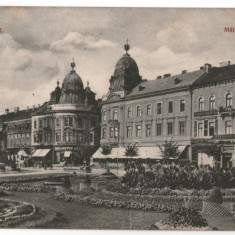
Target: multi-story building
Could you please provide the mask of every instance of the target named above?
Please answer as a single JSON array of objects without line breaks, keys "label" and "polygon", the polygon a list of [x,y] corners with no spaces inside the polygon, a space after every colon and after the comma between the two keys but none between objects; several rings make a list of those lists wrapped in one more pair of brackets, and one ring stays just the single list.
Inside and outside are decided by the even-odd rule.
[{"label": "multi-story building", "polygon": [[[169,73],[159,77],[155,80],[142,80],[139,74],[138,66],[128,53],[129,46],[127,43],[124,48],[126,52],[123,56],[117,63],[115,67],[114,74],[111,78],[109,92],[104,96],[102,101],[101,140],[101,145],[112,145],[113,149],[110,158],[124,157],[124,151],[125,144],[132,143],[139,143],[139,153],[137,158],[161,159],[161,152],[157,145],[162,144],[167,140],[173,139],[178,144],[181,151],[187,159],[191,159],[191,134],[192,112],[191,108],[192,96],[191,87],[194,82],[205,74],[204,68],[193,72],[188,72],[185,70],[180,74],[172,76]],[[100,148],[94,155],[92,159],[106,157],[102,155]]]},{"label": "multi-story building", "polygon": [[[234,106],[235,102],[235,65],[230,65],[230,61],[226,62],[220,63],[220,67],[212,67],[209,63],[207,66],[206,73],[193,84],[193,101],[192,105],[193,113],[193,126],[192,124],[193,132],[192,140],[193,156],[193,160],[199,164],[208,164],[213,165],[217,164],[222,167],[235,166],[235,123],[234,119],[235,115],[235,110]],[[211,144],[221,145],[223,154],[218,159],[208,156],[203,151]]]},{"label": "multi-story building", "polygon": [[31,145],[36,150],[31,157],[44,157],[49,156],[53,163],[58,163],[67,157],[73,157],[79,161],[81,161],[84,156],[84,150],[88,147],[95,149],[99,144],[100,133],[99,129],[100,117],[100,110],[97,102],[95,98],[95,94],[91,90],[88,83],[86,88],[84,89],[83,83],[80,77],[74,69],[76,63],[72,62],[71,65],[72,69],[64,79],[62,85],[61,89],[58,82],[56,89],[52,92],[50,101],[46,103],[35,112],[32,115],[32,122]]},{"label": "multi-story building", "polygon": [[24,110],[19,110],[19,107],[15,107],[15,108],[14,112],[9,112],[9,109],[5,109],[5,114],[4,114],[0,116],[1,134],[1,150],[5,151],[10,158],[11,156],[11,159],[19,160],[19,162],[21,158],[26,156],[30,154],[31,138],[31,116],[32,112],[34,112],[39,108],[34,106],[33,108],[26,107],[28,108]]}]

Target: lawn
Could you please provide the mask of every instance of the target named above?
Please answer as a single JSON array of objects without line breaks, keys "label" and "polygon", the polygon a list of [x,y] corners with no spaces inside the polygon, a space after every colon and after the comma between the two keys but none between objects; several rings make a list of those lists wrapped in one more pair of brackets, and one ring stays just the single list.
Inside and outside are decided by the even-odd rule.
[{"label": "lawn", "polygon": [[[156,220],[164,219],[167,214],[163,213],[150,212],[146,211],[141,211],[122,209],[99,207],[95,207],[84,204],[80,204],[75,202],[68,203],[54,199],[52,193],[38,193],[16,192],[14,196],[11,197],[12,200],[24,200],[33,204],[38,207],[43,214],[43,218],[33,221],[25,223],[21,223],[17,224],[17,228],[44,228],[42,227],[51,228],[78,229],[137,229],[135,230],[148,229]],[[65,219],[63,224],[60,218],[57,222],[59,215]],[[53,221],[53,223],[46,223],[46,221]]]}]

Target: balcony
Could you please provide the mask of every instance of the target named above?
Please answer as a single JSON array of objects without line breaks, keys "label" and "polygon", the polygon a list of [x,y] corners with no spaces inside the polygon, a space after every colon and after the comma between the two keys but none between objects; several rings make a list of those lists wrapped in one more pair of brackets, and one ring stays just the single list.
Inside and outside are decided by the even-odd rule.
[{"label": "balcony", "polygon": [[235,139],[235,134],[220,134],[218,135],[214,135],[214,139]]},{"label": "balcony", "polygon": [[218,114],[218,110],[214,109],[212,110],[208,110],[204,111],[194,112],[194,117],[210,116],[217,115]]},{"label": "balcony", "polygon": [[220,105],[219,112],[223,120],[226,116],[231,116],[233,119],[235,116],[235,110],[234,106],[225,107],[221,106]]}]

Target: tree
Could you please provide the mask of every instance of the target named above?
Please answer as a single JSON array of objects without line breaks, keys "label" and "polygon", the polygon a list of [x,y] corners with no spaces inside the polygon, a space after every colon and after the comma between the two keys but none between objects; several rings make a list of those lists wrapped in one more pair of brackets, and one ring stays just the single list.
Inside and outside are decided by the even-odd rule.
[{"label": "tree", "polygon": [[205,146],[207,147],[203,149],[203,152],[207,154],[209,157],[213,157],[215,161],[217,161],[215,160],[219,161],[220,157],[223,153],[221,145],[218,142],[217,144],[213,143],[212,144]]},{"label": "tree", "polygon": [[112,147],[108,145],[103,145],[102,148],[101,153],[106,156],[104,157],[106,158],[105,161],[105,168],[107,164],[107,155],[109,155],[112,151]]},{"label": "tree", "polygon": [[177,148],[179,147],[178,144],[171,139],[170,141],[165,140],[165,143],[161,145],[157,144],[157,145],[161,151],[161,156],[163,157],[162,161],[164,162],[162,163],[168,163],[170,158],[178,159],[177,158],[179,157],[180,153],[179,149]]},{"label": "tree", "polygon": [[134,156],[138,156],[138,151],[139,149],[137,145],[139,144],[137,143],[133,143],[135,144],[126,144],[125,147],[125,156],[133,157]]}]

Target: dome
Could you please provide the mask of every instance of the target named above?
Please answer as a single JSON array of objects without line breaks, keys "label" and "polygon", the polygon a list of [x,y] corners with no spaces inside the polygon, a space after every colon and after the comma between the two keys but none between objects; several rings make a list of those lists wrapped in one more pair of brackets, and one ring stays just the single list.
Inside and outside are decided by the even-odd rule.
[{"label": "dome", "polygon": [[71,90],[82,90],[83,88],[83,83],[81,77],[77,74],[75,70],[74,71],[75,64],[73,61],[71,64],[72,69],[65,77],[62,84],[62,90],[66,91]]},{"label": "dome", "polygon": [[114,76],[120,75],[124,74],[132,76],[139,76],[139,70],[137,65],[134,59],[132,59],[128,53],[127,53],[123,55],[116,64],[114,72]]},{"label": "dome", "polygon": [[112,75],[110,79],[110,84],[109,91],[112,92],[123,91],[126,93],[130,92],[130,91],[142,81],[142,77],[139,74],[139,70],[137,65],[134,59],[128,54],[128,50],[130,49],[130,45],[128,43],[128,39],[127,42],[124,46],[124,48],[126,52],[118,61],[115,66],[113,77]]},{"label": "dome", "polygon": [[80,76],[78,75],[74,69],[75,65],[75,64],[73,61],[71,64],[72,69],[69,74],[66,75],[63,81],[62,86],[61,97],[59,101],[59,103],[66,104],[80,104],[84,103],[84,90],[83,83]]}]

